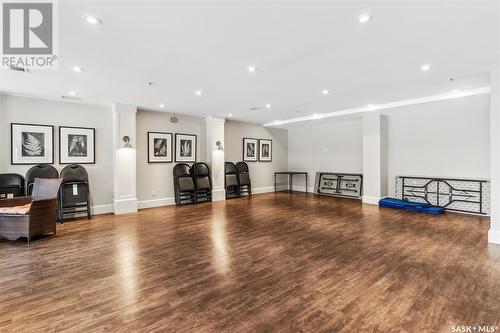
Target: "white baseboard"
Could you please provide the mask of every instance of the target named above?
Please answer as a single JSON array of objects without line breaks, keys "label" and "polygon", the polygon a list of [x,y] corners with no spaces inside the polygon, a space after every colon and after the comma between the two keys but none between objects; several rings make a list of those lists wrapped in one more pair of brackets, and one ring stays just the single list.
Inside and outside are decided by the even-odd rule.
[{"label": "white baseboard", "polygon": [[[293,191],[305,192],[306,190],[306,186],[304,185],[294,185],[293,187]],[[313,193],[314,191],[314,187],[307,186],[307,192],[309,193]]]},{"label": "white baseboard", "polygon": [[113,204],[107,204],[105,205],[101,205],[93,206],[91,210],[92,214],[95,215],[106,214],[113,213]]},{"label": "white baseboard", "polygon": [[500,246],[500,230],[492,229],[491,228],[488,232],[488,242],[494,244],[499,244]]},{"label": "white baseboard", "polygon": [[113,200],[114,212],[115,215],[122,214],[137,212],[138,204],[137,199],[135,198],[129,198],[125,199],[117,199]]},{"label": "white baseboard", "polygon": [[223,188],[221,189],[213,189],[212,192],[212,201],[220,201],[225,200],[225,189]]},{"label": "white baseboard", "polygon": [[260,194],[265,193],[274,192],[274,186],[269,186],[271,187],[264,187],[256,188],[252,188],[252,194]]},{"label": "white baseboard", "polygon": [[[142,209],[158,207],[170,205],[175,205],[175,198],[171,197],[172,198],[164,198],[145,200],[138,201],[138,209]],[[270,186],[268,187],[252,188],[252,194],[260,194],[274,192],[274,186]],[[221,200],[225,200],[225,189],[220,189],[222,190],[217,190],[212,193],[214,201]],[[277,190],[283,190],[287,188],[285,187],[281,188],[281,185]],[[215,195],[218,195],[220,199],[216,199]],[[112,207],[110,204],[111,208],[112,213]]]},{"label": "white baseboard", "polygon": [[171,197],[172,198],[164,198],[147,200],[143,200],[138,202],[138,208],[141,209],[151,208],[163,206],[171,205],[175,204],[175,198]]},{"label": "white baseboard", "polygon": [[365,196],[362,197],[362,202],[366,204],[369,204],[378,205],[378,203],[380,199],[379,197]]}]

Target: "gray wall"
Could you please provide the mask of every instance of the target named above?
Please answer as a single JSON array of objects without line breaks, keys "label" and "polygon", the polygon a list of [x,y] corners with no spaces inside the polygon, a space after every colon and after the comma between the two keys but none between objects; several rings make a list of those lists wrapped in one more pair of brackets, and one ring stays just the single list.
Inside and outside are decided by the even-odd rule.
[{"label": "gray wall", "polygon": [[[137,147],[137,195],[138,201],[171,199],[172,202],[174,196],[172,171],[175,163],[148,163],[147,136],[147,132],[167,132],[173,134],[173,140],[175,140],[175,133],[192,134],[197,135],[197,161],[206,161],[206,126],[205,119],[200,117],[178,116],[178,123],[170,123],[170,114],[161,112],[141,110],[137,111],[136,125]],[[175,141],[172,148],[175,155]]]},{"label": "gray wall", "polygon": [[58,126],[92,127],[96,129],[96,164],[92,165],[88,164],[84,165],[89,174],[92,200],[94,206],[112,204],[112,115],[110,107],[61,102],[32,98],[3,95],[0,94],[0,172],[7,172],[18,173],[24,176],[31,165],[10,165],[11,146],[11,133],[10,124],[13,122],[51,125],[55,126],[54,131],[54,166],[60,172],[65,165],[59,165],[59,149]]},{"label": "gray wall", "polygon": [[288,135],[286,129],[266,128],[259,124],[255,124],[235,121],[226,121],[225,126],[225,161],[235,162],[242,161],[243,155],[242,141],[245,137],[261,139],[272,139],[272,162],[247,162],[249,166],[252,183],[252,187],[259,192],[270,191],[274,184],[273,175],[275,171],[284,171],[288,170]]},{"label": "gray wall", "polygon": [[[96,165],[84,165],[89,173],[93,206],[112,205],[113,178],[112,173],[113,148],[112,143],[112,116],[111,107],[90,105],[33,98],[0,95],[0,172],[14,172],[24,175],[31,166],[10,166],[10,122],[42,124],[55,126],[54,146],[55,158],[55,166],[59,171],[65,166],[58,164],[59,143],[58,126],[70,126],[91,127],[96,129]],[[178,123],[170,123],[170,114],[139,109],[136,120],[137,132],[137,197],[139,202],[153,201],[153,205],[173,203],[173,189],[172,170],[175,163],[149,164],[147,160],[147,131],[193,134],[197,134],[197,161],[206,161],[206,120],[201,117],[178,116]],[[225,160],[237,162],[242,160],[242,137],[250,137],[273,140],[273,162],[248,162],[254,187],[259,192],[272,191],[273,181],[273,171],[288,170],[288,139],[287,130],[279,129],[265,128],[260,125],[226,120],[225,129]],[[142,207],[149,207],[151,203],[145,203]]]},{"label": "gray wall", "polygon": [[[363,165],[363,129],[362,118],[358,116],[353,117],[324,119],[296,124],[289,127],[288,135],[289,145],[288,156],[289,166],[291,170],[303,171],[308,171],[308,191],[313,192],[316,171],[342,172],[345,173],[362,173]],[[297,177],[297,181],[294,181],[294,189],[305,191],[305,182]]]},{"label": "gray wall", "polygon": [[394,195],[396,175],[433,176],[467,178],[490,178],[490,138],[489,113],[490,103],[489,94],[486,94],[400,108],[384,113],[388,115],[388,185],[389,195]]},{"label": "gray wall", "polygon": [[[399,175],[432,176],[474,178],[490,178],[490,164],[489,149],[490,145],[489,110],[489,94],[396,108],[381,112],[387,116],[388,170],[387,188],[389,195],[394,195],[395,178]],[[361,116],[350,116],[305,122],[289,126],[289,143],[288,156],[290,169],[308,170],[311,181],[315,171],[331,171],[361,173],[363,165],[363,146],[362,142],[363,132]],[[296,190],[304,190],[303,185],[298,179]],[[308,186],[312,192],[312,180]]]}]

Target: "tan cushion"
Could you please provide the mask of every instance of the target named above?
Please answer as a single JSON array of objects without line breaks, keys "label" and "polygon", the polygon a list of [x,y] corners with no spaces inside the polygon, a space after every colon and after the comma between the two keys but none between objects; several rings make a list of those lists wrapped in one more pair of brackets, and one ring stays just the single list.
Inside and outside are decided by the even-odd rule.
[{"label": "tan cushion", "polygon": [[25,215],[29,213],[31,205],[31,203],[28,204],[20,206],[8,207],[0,207],[0,214],[6,214],[21,215]]}]

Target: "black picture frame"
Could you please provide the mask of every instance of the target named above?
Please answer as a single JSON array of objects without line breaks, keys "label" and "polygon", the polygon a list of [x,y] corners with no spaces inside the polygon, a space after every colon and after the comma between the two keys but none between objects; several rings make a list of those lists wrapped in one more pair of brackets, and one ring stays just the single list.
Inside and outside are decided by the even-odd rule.
[{"label": "black picture frame", "polygon": [[[258,155],[260,163],[261,162],[272,162],[272,140],[270,139],[259,139],[259,144],[258,142],[259,150]],[[269,156],[264,157],[263,154],[265,151],[266,150],[262,149],[262,144],[269,144],[268,152]]]},{"label": "black picture frame", "polygon": [[[193,163],[196,162],[197,158],[197,135],[193,134],[177,133],[175,133],[175,162]],[[184,158],[180,157],[180,149],[179,145],[178,140],[181,136],[190,137],[193,139],[193,143],[194,149],[193,147],[194,154],[192,154],[193,158],[192,159]]]},{"label": "black picture frame", "polygon": [[[11,123],[11,165],[25,165],[48,164],[54,164],[54,146],[55,148],[54,139],[54,126],[50,125],[39,124],[23,123]],[[44,127],[50,130],[49,135],[50,133],[51,147],[51,154],[49,154],[50,160],[46,160],[40,159],[40,161],[35,160],[27,162],[15,162],[15,157],[20,160],[20,156],[15,156],[14,152],[15,148],[14,145],[16,142],[14,136],[14,126],[39,127]],[[48,147],[44,146],[44,150]]]},{"label": "black picture frame", "polygon": [[[243,138],[242,141],[242,147],[243,161],[248,162],[256,162],[258,161],[259,151],[259,139],[255,138]],[[247,147],[246,144],[249,143],[254,143],[255,145],[254,157],[251,157],[247,156],[245,148]],[[254,141],[255,142],[250,142],[250,141]]]},{"label": "black picture frame", "polygon": [[[147,134],[148,163],[155,163],[153,164],[160,163],[172,163],[174,159],[173,157],[174,153],[173,144],[173,134],[168,132],[148,131]],[[165,160],[154,160],[155,156],[151,156],[151,154],[150,137],[150,135],[154,135],[152,134],[157,134],[170,137],[170,158]]]},{"label": "black picture frame", "polygon": [[[64,126],[59,126],[59,164],[63,165],[70,164],[96,164],[96,144],[95,135],[96,129],[88,127]],[[63,135],[62,130],[67,129],[81,130],[88,131],[92,133],[92,153],[90,161],[82,159],[78,160],[79,159],[65,160],[70,157],[63,157],[62,155],[63,149],[63,143],[67,141],[63,141]]]}]

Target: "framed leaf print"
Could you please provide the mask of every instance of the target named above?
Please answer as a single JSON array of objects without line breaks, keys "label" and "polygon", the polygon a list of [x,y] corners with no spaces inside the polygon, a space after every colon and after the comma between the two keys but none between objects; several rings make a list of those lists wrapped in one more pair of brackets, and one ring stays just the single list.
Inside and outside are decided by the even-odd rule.
[{"label": "framed leaf print", "polygon": [[254,162],[258,160],[258,139],[250,138],[243,138],[243,161],[252,162]]},{"label": "framed leaf print", "polygon": [[90,128],[77,127],[59,126],[59,164],[95,164],[95,128]]},{"label": "framed leaf print", "polygon": [[271,162],[272,160],[272,140],[264,139],[259,139],[259,161],[266,162]]},{"label": "framed leaf print", "polygon": [[172,137],[172,133],[158,132],[148,132],[148,163],[169,163],[173,162]]},{"label": "framed leaf print", "polygon": [[197,137],[196,135],[176,133],[175,136],[175,162],[196,162]]},{"label": "framed leaf print", "polygon": [[54,134],[54,127],[49,125],[24,124],[20,123],[11,123],[11,164],[15,165],[26,164],[54,164],[54,144],[53,140]]}]

